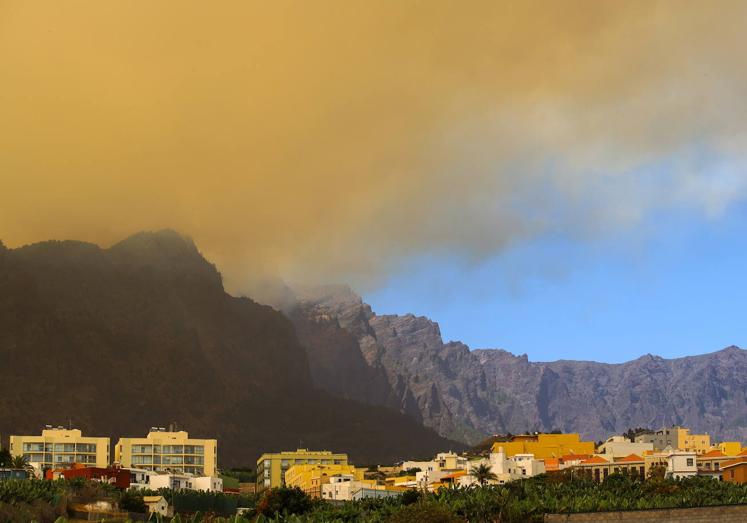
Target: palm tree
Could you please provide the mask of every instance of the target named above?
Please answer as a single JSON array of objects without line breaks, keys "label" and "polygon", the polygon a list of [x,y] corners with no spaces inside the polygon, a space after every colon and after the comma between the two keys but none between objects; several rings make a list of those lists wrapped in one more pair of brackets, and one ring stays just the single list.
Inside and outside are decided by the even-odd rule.
[{"label": "palm tree", "polygon": [[8,449],[2,448],[0,451],[0,467],[10,467],[12,463],[13,458],[10,453]]},{"label": "palm tree", "polygon": [[475,478],[478,483],[483,486],[492,480],[497,480],[497,477],[495,473],[493,473],[491,468],[488,464],[482,463],[481,464],[471,469],[469,475]]},{"label": "palm tree", "polygon": [[29,469],[29,464],[27,458],[22,455],[13,457],[10,463],[12,468],[19,469]]}]

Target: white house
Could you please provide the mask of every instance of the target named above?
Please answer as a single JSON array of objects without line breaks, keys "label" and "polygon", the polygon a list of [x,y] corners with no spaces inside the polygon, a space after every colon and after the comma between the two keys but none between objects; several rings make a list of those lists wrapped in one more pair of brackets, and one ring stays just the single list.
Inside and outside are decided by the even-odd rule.
[{"label": "white house", "polygon": [[220,477],[204,476],[195,476],[187,474],[163,473],[142,469],[128,469],[131,474],[131,487],[136,488],[156,490],[161,488],[165,488],[175,490],[198,490],[205,491],[222,492],[223,488],[223,481]]},{"label": "white house", "polygon": [[[486,464],[490,466],[492,472],[496,475],[497,479],[490,482],[500,484],[519,479],[532,477],[540,474],[545,473],[545,468],[544,461],[535,459],[533,454],[517,454],[509,458],[506,457],[503,447],[499,447],[498,452],[490,454],[489,460],[482,460],[472,464],[472,468],[482,464]],[[477,480],[472,476],[468,474],[459,478],[459,485],[466,486],[476,484]]]},{"label": "white house", "polygon": [[223,482],[222,478],[213,476],[198,476],[192,478],[193,489],[198,491],[221,492],[223,491]]},{"label": "white house", "polygon": [[382,485],[377,485],[371,481],[357,481],[353,475],[342,474],[329,477],[329,483],[321,484],[321,493],[322,499],[329,500],[345,501],[358,500],[371,497],[376,498],[397,496],[401,495],[402,491],[386,487]]},{"label": "white house", "polygon": [[321,495],[323,499],[327,500],[352,501],[352,492],[354,488],[359,488],[360,482],[355,480],[355,476],[348,474],[341,474],[329,477],[329,483],[321,484]]},{"label": "white house", "polygon": [[696,453],[694,452],[675,451],[669,454],[667,458],[667,465],[666,476],[670,478],[679,479],[695,476],[697,475],[697,468]]}]

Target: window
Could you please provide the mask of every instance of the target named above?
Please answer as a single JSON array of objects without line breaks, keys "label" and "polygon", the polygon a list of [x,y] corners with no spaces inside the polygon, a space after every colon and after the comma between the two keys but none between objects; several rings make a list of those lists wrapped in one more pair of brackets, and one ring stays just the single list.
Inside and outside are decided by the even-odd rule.
[{"label": "window", "polygon": [[693,458],[687,458],[687,465],[688,467],[692,467],[694,463],[694,462]]},{"label": "window", "polygon": [[714,470],[717,470],[717,472],[720,468],[720,463],[718,462],[714,462]]}]

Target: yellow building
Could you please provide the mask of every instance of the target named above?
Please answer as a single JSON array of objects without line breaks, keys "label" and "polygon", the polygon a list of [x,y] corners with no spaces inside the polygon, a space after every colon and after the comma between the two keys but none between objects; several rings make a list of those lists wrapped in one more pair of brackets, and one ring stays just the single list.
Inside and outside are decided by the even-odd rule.
[{"label": "yellow building", "polygon": [[24,456],[28,462],[42,469],[51,469],[70,468],[75,463],[98,467],[108,467],[110,460],[110,439],[105,437],[83,437],[81,430],[75,429],[45,428],[40,436],[28,436],[10,435],[10,453],[14,456]]},{"label": "yellow building", "polygon": [[579,433],[569,434],[545,434],[514,436],[511,441],[493,443],[492,452],[498,452],[499,447],[503,447],[506,457],[511,457],[517,454],[533,454],[536,459],[557,458],[570,454],[592,455],[595,451],[595,442],[581,441]]},{"label": "yellow building", "polygon": [[728,456],[738,456],[742,451],[742,447],[741,442],[720,442],[715,448]]},{"label": "yellow building", "polygon": [[278,453],[265,453],[257,461],[257,491],[259,492],[265,489],[279,487],[285,484],[285,472],[294,465],[314,464],[327,465],[348,465],[348,458],[347,454],[328,451],[310,451],[306,449],[299,449],[295,451],[285,451]]},{"label": "yellow building", "polygon": [[712,448],[709,434],[690,434],[690,429],[677,426],[667,428],[664,428],[652,434],[643,434],[635,438],[636,442],[653,443],[655,452],[669,448],[702,454],[707,452]]},{"label": "yellow building", "polygon": [[405,475],[403,476],[394,476],[388,477],[384,479],[385,484],[391,486],[401,486],[408,483],[416,483],[417,479],[417,475]]},{"label": "yellow building", "polygon": [[115,461],[125,468],[137,468],[162,472],[172,472],[193,474],[197,476],[217,476],[217,439],[191,439],[186,431],[168,431],[161,429],[152,428],[145,438],[120,438],[115,447]]},{"label": "yellow building", "polygon": [[[285,485],[289,487],[298,487],[310,496],[318,498],[321,497],[322,485],[329,483],[332,476],[349,476],[351,480],[355,481],[364,482],[364,469],[356,469],[353,465],[331,464],[326,465],[320,464],[297,464],[288,468],[285,474]],[[368,483],[375,485],[375,481],[372,480]]]}]

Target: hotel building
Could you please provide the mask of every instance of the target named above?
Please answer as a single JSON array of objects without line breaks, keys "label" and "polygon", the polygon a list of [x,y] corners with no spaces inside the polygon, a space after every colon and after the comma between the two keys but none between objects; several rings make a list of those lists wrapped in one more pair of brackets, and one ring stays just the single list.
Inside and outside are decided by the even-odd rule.
[{"label": "hotel building", "polygon": [[169,431],[153,427],[145,438],[120,438],[115,447],[115,461],[125,468],[134,468],[154,471],[192,474],[196,476],[217,476],[217,439],[191,439],[186,431]]},{"label": "hotel building", "polygon": [[306,449],[299,449],[295,451],[286,451],[278,453],[265,453],[257,461],[257,492],[270,488],[279,487],[285,485],[285,472],[294,465],[348,465],[348,458],[347,454],[328,451],[310,451]]},{"label": "hotel building", "polygon": [[80,429],[65,429],[61,427],[54,428],[47,426],[40,436],[29,436],[11,435],[9,440],[10,444],[10,453],[14,456],[24,456],[29,464],[40,469],[59,469],[70,468],[74,463],[103,468],[108,467],[110,460],[110,439],[105,437],[84,437]]}]

